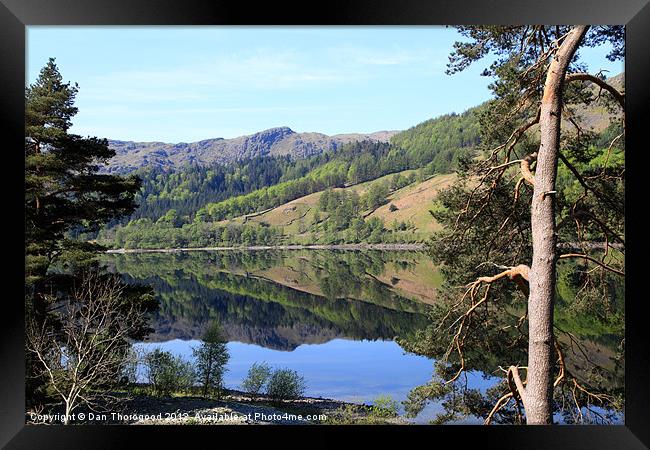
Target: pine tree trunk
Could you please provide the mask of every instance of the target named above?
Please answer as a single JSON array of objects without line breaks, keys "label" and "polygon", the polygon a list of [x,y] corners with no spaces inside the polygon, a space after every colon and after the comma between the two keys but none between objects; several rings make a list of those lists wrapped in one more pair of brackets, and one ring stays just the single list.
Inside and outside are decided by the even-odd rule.
[{"label": "pine tree trunk", "polygon": [[552,390],[553,354],[554,350],[553,317],[556,283],[556,241],[555,202],[556,179],[560,138],[563,81],[572,58],[587,30],[588,26],[577,26],[572,29],[559,48],[548,70],[540,112],[540,128],[541,138],[535,171],[534,190],[531,209],[533,256],[529,278],[530,288],[528,303],[529,325],[529,345],[527,383],[523,399],[528,424],[552,424]]}]

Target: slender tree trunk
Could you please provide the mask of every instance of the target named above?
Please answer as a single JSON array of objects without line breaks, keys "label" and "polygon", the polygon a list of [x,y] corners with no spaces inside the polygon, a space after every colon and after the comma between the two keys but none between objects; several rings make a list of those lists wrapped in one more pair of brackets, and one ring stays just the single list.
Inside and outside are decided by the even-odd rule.
[{"label": "slender tree trunk", "polygon": [[212,363],[212,357],[210,356],[209,358],[208,365],[205,377],[203,393],[203,397],[207,397],[207,393],[210,382],[211,369]]},{"label": "slender tree trunk", "polygon": [[65,401],[65,410],[64,425],[68,425],[69,423],[71,411],[71,401],[67,400],[69,401]]},{"label": "slender tree trunk", "polygon": [[554,344],[553,317],[556,283],[556,263],[557,259],[556,246],[555,195],[560,133],[563,82],[570,62],[589,26],[575,26],[564,40],[550,65],[545,83],[540,115],[540,129],[541,137],[535,172],[534,189],[531,210],[531,218],[533,253],[532,263],[529,277],[530,291],[528,302],[529,324],[529,346],[527,382],[523,399],[528,424],[552,424],[552,377]]}]

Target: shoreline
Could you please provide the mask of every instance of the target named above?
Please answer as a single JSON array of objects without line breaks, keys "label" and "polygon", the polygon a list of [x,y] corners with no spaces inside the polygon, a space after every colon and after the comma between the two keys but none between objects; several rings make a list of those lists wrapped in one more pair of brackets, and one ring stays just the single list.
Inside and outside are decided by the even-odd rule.
[{"label": "shoreline", "polygon": [[[348,424],[381,422],[382,424],[407,425],[413,423],[399,415],[391,417],[377,417],[373,415],[373,406],[365,402],[357,403],[327,398],[303,396],[274,403],[264,395],[254,395],[231,389],[224,389],[224,395],[221,399],[203,397],[190,393],[178,395],[158,397],[142,393],[121,394],[113,393],[121,399],[117,411],[103,405],[96,412],[82,405],[73,416],[74,423],[81,424],[124,425],[295,425],[341,423],[344,419]],[[37,417],[31,417],[37,413],[26,412],[26,423],[32,424],[43,423],[55,423],[63,414],[62,405],[58,405]]]},{"label": "shoreline", "polygon": [[[225,246],[203,247],[164,248],[150,249],[127,249],[123,248],[117,249],[109,249],[103,252],[107,254],[148,253],[174,253],[198,251],[257,251],[280,250],[332,250],[355,251],[373,250],[384,251],[425,251],[428,245],[424,243],[386,243],[384,244],[300,244],[256,246]],[[596,242],[574,243],[558,243],[557,247],[563,249],[579,249],[583,248],[594,249],[600,249],[605,248],[606,244],[601,242]],[[623,248],[623,244],[611,243],[609,246],[616,249]]]},{"label": "shoreline", "polygon": [[302,245],[286,245],[264,246],[234,246],[212,247],[160,248],[162,249],[109,249],[104,253],[113,254],[142,253],[175,253],[197,251],[254,251],[277,250],[341,250],[354,251],[371,250],[394,251],[422,251],[426,249],[426,244],[422,243],[404,243],[402,244],[334,244],[330,245],[324,244]]}]

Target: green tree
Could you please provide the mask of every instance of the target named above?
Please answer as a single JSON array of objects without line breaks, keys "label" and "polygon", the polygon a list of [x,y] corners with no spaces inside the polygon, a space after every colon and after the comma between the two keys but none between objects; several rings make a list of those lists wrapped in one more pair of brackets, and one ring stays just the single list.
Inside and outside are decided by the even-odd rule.
[{"label": "green tree", "polygon": [[159,349],[156,349],[144,355],[143,364],[146,370],[146,375],[153,394],[161,396],[168,396],[177,391],[185,390],[191,387],[196,379],[196,375],[193,369],[192,364],[184,360],[179,356],[175,356],[170,352]]},{"label": "green tree", "polygon": [[249,369],[246,377],[242,383],[242,388],[250,394],[257,395],[262,391],[263,387],[267,384],[272,372],[270,366],[263,362],[261,363],[253,363]]},{"label": "green tree", "polygon": [[[136,206],[134,197],[140,186],[139,178],[135,177],[123,177],[97,173],[100,165],[116,154],[109,148],[106,140],[93,137],[84,138],[67,132],[77,111],[74,101],[79,88],[63,82],[54,59],[50,59],[35,82],[26,89],[25,190],[26,228],[26,274],[28,285],[37,291],[36,283],[43,280],[48,269],[54,261],[64,261],[69,265],[81,264],[89,257],[89,253],[98,250],[97,246],[69,239],[65,233],[75,230],[97,230],[99,226],[115,218],[131,213]],[[40,292],[34,292],[38,300],[44,300]]]},{"label": "green tree", "polygon": [[397,417],[399,410],[399,405],[397,401],[393,399],[390,395],[383,395],[375,398],[372,406],[371,415],[378,418],[388,418]]},{"label": "green tree", "polygon": [[388,196],[389,190],[387,183],[383,182],[374,182],[370,187],[364,198],[365,208],[373,210],[387,202],[386,197]]},{"label": "green tree", "polygon": [[202,338],[202,345],[193,349],[193,355],[195,359],[196,375],[202,386],[203,392],[203,396],[207,396],[210,391],[220,396],[223,387],[223,375],[227,369],[226,366],[230,357],[226,344],[227,342],[223,336],[219,322],[213,321],[208,327]]},{"label": "green tree", "polygon": [[406,179],[399,173],[398,173],[391,178],[390,185],[390,190],[393,191],[397,190],[406,185]]},{"label": "green tree", "polygon": [[294,399],[303,395],[306,388],[305,379],[295,371],[290,369],[276,369],[271,375],[267,383],[266,394],[272,399],[277,402],[282,402],[283,400]]},{"label": "green tree", "polygon": [[366,224],[370,234],[369,233],[368,242],[373,243],[377,243],[381,242],[384,231],[384,225],[382,220],[376,217],[373,217],[368,220]]},{"label": "green tree", "polygon": [[171,209],[166,212],[166,214],[162,216],[157,220],[156,224],[167,224],[172,227],[179,227],[182,223],[182,219],[178,216],[178,212],[174,209]]}]

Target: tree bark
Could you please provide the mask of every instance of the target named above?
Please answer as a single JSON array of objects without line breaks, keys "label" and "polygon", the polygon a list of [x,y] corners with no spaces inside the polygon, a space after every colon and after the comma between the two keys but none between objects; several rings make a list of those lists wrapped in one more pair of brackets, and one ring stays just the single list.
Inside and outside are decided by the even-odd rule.
[{"label": "tree bark", "polygon": [[63,423],[64,425],[68,425],[70,421],[71,412],[72,410],[70,401],[66,400],[65,403],[65,414]]},{"label": "tree bark", "polygon": [[575,26],[566,37],[556,53],[547,73],[541,105],[540,120],[540,130],[541,136],[535,172],[534,190],[531,208],[531,221],[533,252],[532,263],[529,277],[530,293],[528,301],[529,327],[529,348],[525,395],[522,396],[528,424],[552,424],[552,377],[554,344],[553,325],[553,317],[556,283],[557,242],[555,215],[555,196],[560,134],[563,83],[570,63],[589,26]]},{"label": "tree bark", "polygon": [[207,370],[205,376],[203,391],[203,397],[207,397],[208,388],[210,383],[210,379],[212,362],[212,357],[213,356],[209,355],[208,365]]}]

